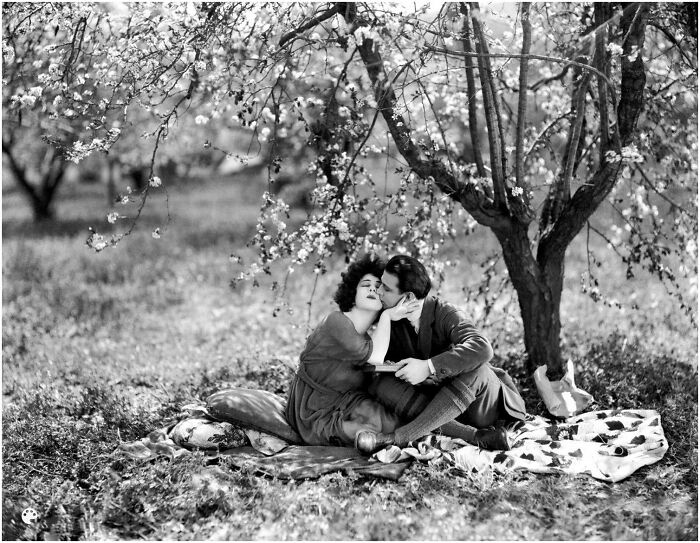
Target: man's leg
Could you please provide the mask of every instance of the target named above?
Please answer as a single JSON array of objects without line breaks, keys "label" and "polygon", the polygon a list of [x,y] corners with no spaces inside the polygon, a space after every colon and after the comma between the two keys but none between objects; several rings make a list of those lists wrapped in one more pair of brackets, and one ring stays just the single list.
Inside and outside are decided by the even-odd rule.
[{"label": "man's leg", "polygon": [[[472,426],[454,420],[466,410],[467,403],[459,400],[464,394],[458,389],[451,393],[440,394],[438,387],[423,387],[423,391],[390,375],[376,375],[367,391],[381,403],[394,411],[402,420],[416,423],[403,426],[411,437],[407,439],[400,434],[396,442],[402,445],[436,430],[445,435],[462,439],[474,443],[477,429]],[[483,419],[484,405],[488,405],[489,401],[482,401],[479,411],[480,419]],[[435,388],[437,393],[430,395],[425,391]],[[474,380],[466,377],[467,384]]]},{"label": "man's leg", "polygon": [[[397,378],[393,375],[383,374],[374,375],[367,391],[369,395],[393,411],[402,419],[406,421],[410,421],[426,408],[433,397],[427,393]],[[424,389],[428,387],[421,387]]]},{"label": "man's leg", "polygon": [[[448,435],[461,438],[473,443],[479,441],[479,434],[477,428],[484,428],[493,424],[502,416],[499,404],[501,389],[500,381],[494,372],[485,364],[476,370],[462,374],[443,384],[433,398],[415,418],[395,431],[395,442],[401,445],[421,437],[437,429]],[[459,416],[460,422],[454,421]]]}]

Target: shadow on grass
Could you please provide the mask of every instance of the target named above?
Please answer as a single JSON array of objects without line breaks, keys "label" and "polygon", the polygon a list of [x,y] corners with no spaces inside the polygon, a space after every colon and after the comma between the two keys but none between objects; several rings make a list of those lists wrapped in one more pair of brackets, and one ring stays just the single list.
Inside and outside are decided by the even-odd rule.
[{"label": "shadow on grass", "polygon": [[[338,526],[339,539],[361,538],[378,539],[526,539],[549,534],[552,539],[697,539],[697,519],[686,507],[697,493],[697,368],[683,360],[652,352],[613,333],[574,358],[578,383],[598,400],[592,409],[642,408],[659,410],[670,447],[664,459],[621,484],[607,485],[590,479],[561,476],[514,475],[510,478],[463,476],[418,463],[399,482],[378,484],[336,475],[333,483],[286,483],[244,470],[223,471],[210,491],[184,484],[202,471],[203,456],[139,465],[110,456],[120,440],[135,439],[159,427],[186,402],[232,385],[286,392],[292,371],[279,360],[258,368],[245,357],[227,361],[224,366],[194,371],[181,385],[143,373],[118,387],[105,384],[106,379],[89,373],[69,387],[58,380],[38,389],[19,390],[11,405],[3,410],[3,524],[3,537],[13,539],[61,538],[66,539],[170,539],[177,524],[179,539],[203,539],[202,521],[210,522],[218,529],[227,525],[226,539],[252,539],[260,527],[260,518],[280,518],[277,526],[298,528],[299,539],[321,539],[311,520]],[[510,353],[495,362],[517,379],[530,413],[540,413],[539,401],[520,354]],[[157,381],[168,394],[156,411],[129,395],[143,378],[149,389]],[[462,528],[449,527],[442,512],[456,506],[465,520]],[[21,521],[21,511],[28,506],[42,510],[41,521],[29,526]],[[654,503],[667,504],[676,502],[676,511],[654,511]],[[515,512],[522,516],[508,525],[504,521]],[[367,507],[374,507],[377,512],[368,522]],[[425,532],[429,526],[439,526],[436,532]]]},{"label": "shadow on grass", "polygon": [[[619,333],[613,333],[601,341],[592,344],[584,355],[572,358],[576,369],[576,382],[580,387],[593,395],[595,401],[585,410],[626,409],[652,409],[659,412],[669,445],[669,449],[663,461],[666,465],[678,468],[685,483],[697,493],[698,368],[692,361],[676,359],[667,354],[651,352],[638,342],[628,342],[626,336]],[[521,391],[529,413],[551,418],[527,371],[523,355],[511,353],[505,357],[499,359],[494,363],[508,371]]]}]

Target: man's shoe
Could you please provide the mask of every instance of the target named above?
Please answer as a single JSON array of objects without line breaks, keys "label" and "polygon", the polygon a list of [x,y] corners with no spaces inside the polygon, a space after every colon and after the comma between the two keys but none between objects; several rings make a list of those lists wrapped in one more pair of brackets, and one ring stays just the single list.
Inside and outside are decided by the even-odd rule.
[{"label": "man's shoe", "polygon": [[370,455],[388,445],[394,445],[394,434],[384,434],[366,430],[357,432],[354,443],[355,448],[364,454]]},{"label": "man's shoe", "polygon": [[481,448],[489,450],[510,450],[510,446],[506,430],[502,427],[497,428],[491,427],[481,429],[477,429],[475,436],[475,444]]}]

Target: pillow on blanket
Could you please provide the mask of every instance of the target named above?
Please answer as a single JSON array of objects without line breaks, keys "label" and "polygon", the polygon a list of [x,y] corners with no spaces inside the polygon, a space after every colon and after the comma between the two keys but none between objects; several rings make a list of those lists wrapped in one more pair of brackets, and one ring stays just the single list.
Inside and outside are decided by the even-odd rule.
[{"label": "pillow on blanket", "polygon": [[228,422],[218,422],[205,418],[190,418],[180,422],[170,431],[170,437],[176,444],[189,449],[226,449],[243,446],[249,442],[244,432]]},{"label": "pillow on blanket", "polygon": [[218,419],[242,426],[251,428],[277,436],[291,443],[302,443],[302,439],[298,434],[289,424],[284,416],[285,402],[280,396],[266,391],[241,388],[234,388],[217,392],[208,397],[206,401],[209,414]]}]

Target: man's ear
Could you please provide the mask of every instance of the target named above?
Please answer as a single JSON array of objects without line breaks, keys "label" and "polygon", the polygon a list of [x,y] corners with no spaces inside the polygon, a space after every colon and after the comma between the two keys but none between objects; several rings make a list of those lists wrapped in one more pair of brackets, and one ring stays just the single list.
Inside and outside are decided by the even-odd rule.
[{"label": "man's ear", "polygon": [[406,302],[412,302],[416,300],[416,296],[413,292],[410,291],[404,294]]}]

